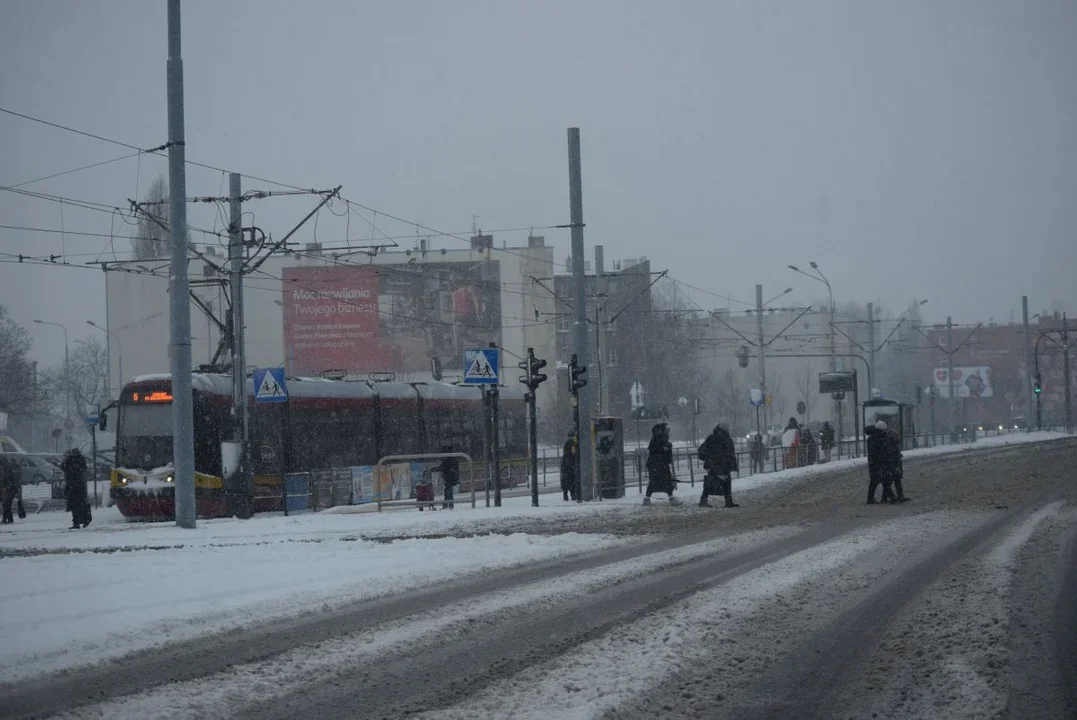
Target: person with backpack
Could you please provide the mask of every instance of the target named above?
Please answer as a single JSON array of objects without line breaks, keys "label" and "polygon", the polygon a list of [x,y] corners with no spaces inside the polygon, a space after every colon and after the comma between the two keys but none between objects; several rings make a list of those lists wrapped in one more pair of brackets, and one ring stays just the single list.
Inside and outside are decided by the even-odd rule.
[{"label": "person with backpack", "polygon": [[673,496],[677,482],[672,472],[673,454],[668,427],[667,423],[660,423],[652,427],[652,437],[648,447],[647,468],[649,479],[645,497],[643,501],[643,505],[651,505],[651,496],[655,492],[668,494],[670,505],[679,505],[681,501]]},{"label": "person with backpack", "polygon": [[739,469],[734,441],[726,428],[719,423],[698,449],[698,457],[703,462],[706,473],[703,484],[703,489],[699,503],[699,507],[709,507],[709,495],[724,495],[726,508],[739,507],[732,499],[731,486],[731,474]]}]

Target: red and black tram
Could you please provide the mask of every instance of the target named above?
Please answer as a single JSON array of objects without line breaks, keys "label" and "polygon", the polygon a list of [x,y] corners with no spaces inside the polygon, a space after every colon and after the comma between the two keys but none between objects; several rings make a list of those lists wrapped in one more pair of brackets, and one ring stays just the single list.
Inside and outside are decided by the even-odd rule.
[{"label": "red and black tram", "polygon": [[[254,402],[252,379],[246,381],[249,416],[249,459],[252,466],[256,510],[279,509],[282,478],[287,473],[372,465],[387,455],[436,453],[446,444],[478,460],[483,457],[483,406],[480,388],[436,383],[407,383],[391,381],[289,378],[287,403],[265,404]],[[116,466],[111,479],[110,495],[125,517],[165,519],[175,516],[171,466],[173,450],[171,377],[164,375],[138,377],[124,386],[116,406]],[[196,503],[199,516],[214,517],[226,514],[221,445],[230,437],[232,397],[231,376],[221,374],[193,374]],[[500,388],[500,449],[503,458],[520,458],[526,455],[525,406],[522,392],[514,388]]]}]

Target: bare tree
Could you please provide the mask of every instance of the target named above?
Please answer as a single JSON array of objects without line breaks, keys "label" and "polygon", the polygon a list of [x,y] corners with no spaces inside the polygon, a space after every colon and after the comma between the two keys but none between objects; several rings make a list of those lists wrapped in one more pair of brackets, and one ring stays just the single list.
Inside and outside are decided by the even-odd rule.
[{"label": "bare tree", "polygon": [[718,411],[719,419],[728,422],[731,431],[738,432],[742,429],[740,425],[744,418],[747,408],[748,399],[744,381],[733,368],[729,367],[721,376],[718,383]]},{"label": "bare tree", "polygon": [[[73,416],[81,416],[89,404],[98,403],[103,398],[106,374],[108,370],[106,350],[98,338],[93,337],[88,340],[76,340],[70,355],[69,369],[62,363],[42,373],[42,385],[46,389],[52,407],[62,414],[69,409]],[[66,407],[67,402],[71,402],[71,408]]]},{"label": "bare tree", "polygon": [[797,391],[799,400],[805,403],[806,410],[804,419],[806,423],[810,423],[812,413],[818,398],[818,376],[814,373],[812,364],[809,362],[802,365],[802,370],[797,374],[796,379]]},{"label": "bare tree", "polygon": [[27,357],[32,345],[28,330],[12,320],[6,307],[0,304],[0,411],[15,416],[30,416],[34,410],[37,399],[35,395],[36,386],[32,378],[32,364]]},{"label": "bare tree", "polygon": [[778,418],[783,427],[785,423],[785,399],[781,392],[783,377],[782,371],[777,371],[768,377],[768,393],[772,398],[772,405],[770,413],[771,419]]}]

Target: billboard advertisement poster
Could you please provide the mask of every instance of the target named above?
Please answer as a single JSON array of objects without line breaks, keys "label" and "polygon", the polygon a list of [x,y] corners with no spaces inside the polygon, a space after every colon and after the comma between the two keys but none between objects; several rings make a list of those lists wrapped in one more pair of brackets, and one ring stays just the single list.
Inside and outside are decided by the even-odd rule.
[{"label": "billboard advertisement poster", "polygon": [[[992,377],[992,369],[987,366],[953,367],[955,396],[959,398],[988,398],[993,396]],[[934,373],[934,387],[938,398],[949,398],[949,377],[947,368],[935,368]]]},{"label": "billboard advertisement poster", "polygon": [[339,369],[356,371],[385,364],[384,352],[377,342],[378,322],[377,279],[372,267],[292,267],[283,269],[283,306],[285,346],[288,350],[288,371],[295,375],[316,374],[324,370]]},{"label": "billboard advertisement poster", "polygon": [[365,504],[375,501],[373,466],[360,466],[351,468],[352,490],[352,504]]},{"label": "billboard advertisement poster", "polygon": [[291,374],[316,374],[324,370],[345,370],[352,373],[385,372],[428,373],[432,356],[440,359],[445,372],[462,373],[463,350],[501,342],[500,267],[497,261],[474,260],[466,262],[434,262],[357,266],[306,266],[283,269],[284,337]]}]

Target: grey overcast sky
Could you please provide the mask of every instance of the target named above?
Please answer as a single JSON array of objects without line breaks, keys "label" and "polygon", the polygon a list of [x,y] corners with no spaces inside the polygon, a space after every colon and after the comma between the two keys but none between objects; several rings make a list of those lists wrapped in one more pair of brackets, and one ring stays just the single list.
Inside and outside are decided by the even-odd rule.
[{"label": "grey overcast sky", "polygon": [[[826,297],[821,287],[785,268],[815,259],[831,279],[838,301],[877,302],[897,313],[914,297],[929,299],[925,317],[966,322],[1019,318],[1020,295],[1029,294],[1033,309],[1075,308],[1073,280],[1077,218],[1077,4],[1072,0],[790,0],[782,2],[497,1],[185,0],[183,8],[188,159],[306,187],[342,186],[348,199],[444,230],[493,229],[551,225],[568,221],[566,127],[581,127],[587,251],[600,242],[610,259],[646,256],[681,281],[750,302],[760,281],[769,295],[793,285],[800,303]],[[165,0],[8,0],[0,5],[0,106],[147,148],[166,141]],[[97,270],[0,264],[0,299],[23,324],[35,318],[64,322],[74,339],[94,332],[84,320],[104,321],[103,274]],[[0,113],[0,186],[127,154],[123,149]],[[27,186],[32,190],[121,207],[168,166],[163,158],[141,157]],[[0,192],[0,224],[122,235],[131,230],[118,216]],[[109,237],[61,236],[0,229],[0,253],[67,254],[71,263],[113,257]],[[279,235],[313,206],[309,197],[249,203],[258,225]],[[218,194],[228,187],[218,172],[190,168],[188,195]],[[43,362],[63,357],[60,330],[31,325]],[[322,243],[343,243],[347,220],[322,213],[316,231]],[[222,226],[211,205],[192,208],[190,222],[212,230]],[[350,219],[351,240],[369,240],[373,231],[356,212]],[[545,230],[561,262],[568,254],[567,231]],[[415,227],[378,219],[378,229],[389,235],[414,234]],[[496,243],[522,244],[527,232],[496,233]],[[724,307],[718,298],[692,293],[703,307]],[[121,258],[130,244],[117,239],[114,250]]]}]

